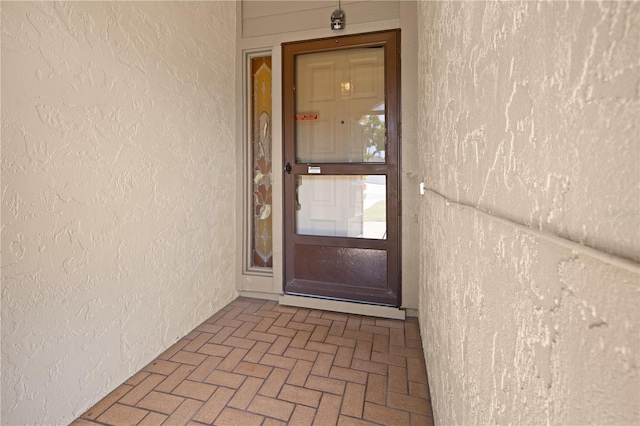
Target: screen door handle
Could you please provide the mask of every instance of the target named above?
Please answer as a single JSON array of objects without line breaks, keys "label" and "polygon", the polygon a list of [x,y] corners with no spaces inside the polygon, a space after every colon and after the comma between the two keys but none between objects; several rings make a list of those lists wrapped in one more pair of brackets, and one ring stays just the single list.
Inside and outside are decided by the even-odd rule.
[{"label": "screen door handle", "polygon": [[289,175],[291,172],[292,168],[290,163],[288,162],[287,162],[284,168],[284,171],[288,173]]}]

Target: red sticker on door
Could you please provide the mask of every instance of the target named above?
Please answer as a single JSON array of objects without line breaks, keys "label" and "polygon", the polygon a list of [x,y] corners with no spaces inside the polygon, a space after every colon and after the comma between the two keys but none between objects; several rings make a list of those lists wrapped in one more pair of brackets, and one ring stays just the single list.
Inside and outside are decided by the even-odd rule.
[{"label": "red sticker on door", "polygon": [[318,120],[318,114],[298,114],[295,116],[295,120],[298,121],[317,120]]}]

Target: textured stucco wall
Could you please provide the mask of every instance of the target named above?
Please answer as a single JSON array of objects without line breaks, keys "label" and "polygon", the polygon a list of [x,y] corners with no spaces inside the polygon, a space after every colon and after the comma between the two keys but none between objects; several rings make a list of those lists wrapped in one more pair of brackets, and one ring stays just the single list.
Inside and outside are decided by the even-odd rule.
[{"label": "textured stucco wall", "polygon": [[235,4],[231,2],[15,2],[2,5],[2,424],[48,424],[68,422],[234,297],[235,213],[235,139]]},{"label": "textured stucco wall", "polygon": [[640,424],[640,267],[640,107],[640,2],[419,2],[419,132],[422,174],[428,190],[422,200],[421,228],[420,315],[436,423],[440,424]]}]

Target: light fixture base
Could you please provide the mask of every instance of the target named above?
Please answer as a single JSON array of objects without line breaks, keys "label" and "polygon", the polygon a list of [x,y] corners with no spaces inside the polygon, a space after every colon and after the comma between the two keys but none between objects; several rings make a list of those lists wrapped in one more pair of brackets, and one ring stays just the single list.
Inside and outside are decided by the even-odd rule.
[{"label": "light fixture base", "polygon": [[345,25],[345,21],[346,17],[344,11],[340,9],[337,9],[332,13],[331,18],[331,29],[334,30],[340,30],[344,29]]}]

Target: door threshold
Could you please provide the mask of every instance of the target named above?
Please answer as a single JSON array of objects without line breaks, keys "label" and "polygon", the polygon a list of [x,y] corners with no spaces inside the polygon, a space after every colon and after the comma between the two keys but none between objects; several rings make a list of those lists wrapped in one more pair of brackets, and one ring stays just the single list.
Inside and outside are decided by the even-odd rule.
[{"label": "door threshold", "polygon": [[289,306],[330,311],[367,316],[403,320],[406,318],[405,311],[398,308],[341,301],[315,298],[289,295],[284,294],[279,297],[279,304]]}]

